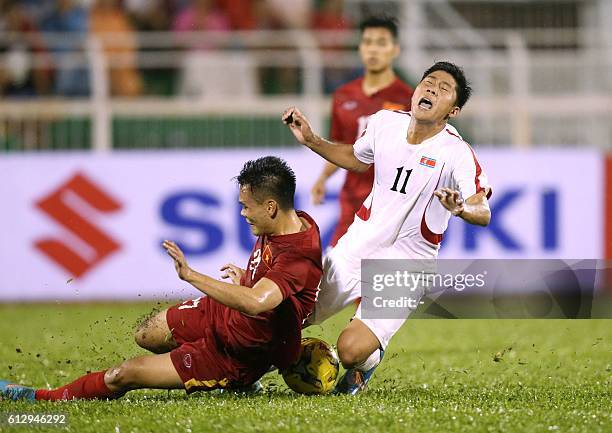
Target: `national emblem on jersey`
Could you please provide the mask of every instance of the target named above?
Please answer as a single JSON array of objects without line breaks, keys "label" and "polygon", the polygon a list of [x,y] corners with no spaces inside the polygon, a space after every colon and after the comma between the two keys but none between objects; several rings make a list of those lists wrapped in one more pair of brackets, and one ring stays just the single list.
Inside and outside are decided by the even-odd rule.
[{"label": "national emblem on jersey", "polygon": [[436,159],[431,158],[424,156],[422,156],[420,160],[420,165],[422,165],[430,168],[434,168],[436,165]]},{"label": "national emblem on jersey", "polygon": [[263,262],[269,267],[270,267],[272,263],[273,257],[270,246],[268,245],[266,245],[263,251]]}]

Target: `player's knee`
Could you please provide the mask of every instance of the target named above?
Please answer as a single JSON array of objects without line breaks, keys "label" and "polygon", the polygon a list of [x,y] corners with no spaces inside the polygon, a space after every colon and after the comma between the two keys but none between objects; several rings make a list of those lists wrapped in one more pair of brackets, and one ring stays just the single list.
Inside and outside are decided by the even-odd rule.
[{"label": "player's knee", "polygon": [[351,368],[357,366],[367,360],[370,355],[380,347],[379,340],[369,327],[359,320],[353,320],[342,332],[339,337],[337,345],[339,358],[345,368]]},{"label": "player's knee", "polygon": [[159,337],[155,331],[148,329],[138,329],[134,335],[135,341],[140,347],[149,351],[153,353],[164,353],[170,350],[168,343],[164,344],[163,338]]},{"label": "player's knee", "polygon": [[112,390],[121,390],[125,389],[125,372],[121,364],[120,366],[113,367],[106,371],[104,378],[104,381],[108,388]]},{"label": "player's knee", "polygon": [[343,346],[341,349],[339,345],[338,350],[338,355],[343,366],[346,369],[355,367],[364,361],[369,356],[366,354],[358,348],[347,346]]},{"label": "player's knee", "polygon": [[138,381],[139,363],[137,359],[133,359],[124,362],[119,365],[108,370],[105,374],[105,382],[108,387],[115,390],[127,390],[136,387]]},{"label": "player's knee", "polygon": [[338,351],[338,355],[342,364],[346,368],[351,368],[363,362],[369,355],[365,347],[361,343],[358,337],[355,333],[345,333],[340,334],[337,345]]},{"label": "player's knee", "polygon": [[154,353],[164,353],[176,346],[175,342],[167,332],[164,332],[160,317],[160,314],[149,318],[139,325],[134,334],[134,338],[137,345]]},{"label": "player's knee", "polygon": [[147,341],[147,339],[146,330],[141,326],[135,331],[134,335],[134,339],[137,345],[141,347],[146,349]]},{"label": "player's knee", "polygon": [[147,350],[155,352],[157,351],[158,341],[157,343],[158,338],[156,338],[154,329],[153,329],[145,324],[143,324],[135,331],[134,336],[135,341],[138,346]]}]

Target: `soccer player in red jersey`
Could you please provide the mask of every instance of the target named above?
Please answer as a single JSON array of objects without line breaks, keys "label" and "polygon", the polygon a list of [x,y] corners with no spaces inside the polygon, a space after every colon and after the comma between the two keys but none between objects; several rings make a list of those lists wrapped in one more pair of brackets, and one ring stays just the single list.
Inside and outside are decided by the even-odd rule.
[{"label": "soccer player in red jersey", "polygon": [[222,268],[231,283],[222,282],[191,269],[179,247],[174,242],[164,241],[163,246],[172,258],[179,277],[207,295],[171,307],[143,323],[136,333],[137,344],[157,354],[135,357],[109,369],[85,375],[71,383],[53,390],[35,389],[0,381],[0,398],[34,400],[109,399],[120,397],[130,390],[142,388],[184,389],[189,393],[198,390],[243,388],[254,383],[273,365],[283,370],[299,357],[302,323],[311,312],[316,301],[317,287],[322,274],[320,237],[316,222],[306,213],[294,210],[295,174],[285,162],[275,157],[266,157],[246,163],[237,179],[240,186],[239,200],[242,205],[242,215],[258,238],[245,270],[229,263]]},{"label": "soccer player in red jersey", "polygon": [[[397,24],[393,19],[382,17],[370,17],[360,24],[361,38],[359,46],[359,54],[365,69],[365,75],[342,86],[334,92],[333,97],[331,124],[331,141],[339,143],[354,143],[366,127],[369,117],[382,109],[410,110],[413,89],[397,77],[393,69],[393,61],[399,56],[400,48],[397,40],[398,34]],[[372,165],[365,173],[347,171],[345,181],[339,196],[340,208],[340,217],[331,241],[333,247],[344,234],[353,221],[355,214],[371,191],[374,177],[374,168]],[[339,167],[330,162],[326,162],[322,172],[312,188],[312,199],[314,204],[322,203],[325,196],[327,179],[337,171]]]}]

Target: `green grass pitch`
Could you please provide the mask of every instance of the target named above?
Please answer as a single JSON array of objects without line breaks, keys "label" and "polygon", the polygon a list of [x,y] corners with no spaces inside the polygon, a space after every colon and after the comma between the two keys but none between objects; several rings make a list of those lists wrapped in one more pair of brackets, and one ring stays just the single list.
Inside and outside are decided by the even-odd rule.
[{"label": "green grass pitch", "polygon": [[[63,431],[58,427],[9,427],[5,417],[11,413],[64,413],[68,415],[68,430],[76,432],[326,432],[612,432],[612,320],[415,320],[408,322],[394,339],[367,392],[353,398],[344,396],[301,396],[291,392],[276,372],[263,377],[266,393],[256,396],[240,396],[217,393],[198,393],[187,397],[183,391],[133,391],[120,400],[28,404],[0,401],[1,431]],[[137,321],[154,307],[155,303],[0,305],[0,378],[40,387],[55,386],[68,382],[87,371],[105,368],[131,356],[146,353],[133,344],[132,332]],[[313,327],[305,333],[333,342],[351,312],[344,312],[321,327]]]}]

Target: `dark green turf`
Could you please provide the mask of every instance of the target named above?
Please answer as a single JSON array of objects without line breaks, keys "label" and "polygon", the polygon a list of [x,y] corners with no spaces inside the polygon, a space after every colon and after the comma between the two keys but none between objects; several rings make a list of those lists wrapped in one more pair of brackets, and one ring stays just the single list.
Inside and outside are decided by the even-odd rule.
[{"label": "dark green turf", "polygon": [[[186,395],[181,391],[134,391],[120,400],[109,402],[74,402],[31,404],[0,401],[0,413],[42,413],[63,412],[68,414],[69,430],[76,432],[213,432],[429,432],[611,432],[612,321],[607,320],[413,320],[408,322],[392,342],[383,365],[377,372],[368,392],[355,398],[330,396],[304,397],[290,392],[276,373],[264,377],[267,393],[253,398],[216,393]],[[144,353],[133,344],[132,333],[136,321],[156,305],[150,304],[0,305],[0,377],[38,386],[58,386],[87,371],[105,368],[125,358]],[[306,332],[333,342],[349,315],[345,312],[322,327],[314,327]],[[0,424],[0,431],[32,431],[32,427],[9,427]],[[48,427],[45,431],[60,431],[55,427]]]}]

